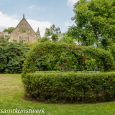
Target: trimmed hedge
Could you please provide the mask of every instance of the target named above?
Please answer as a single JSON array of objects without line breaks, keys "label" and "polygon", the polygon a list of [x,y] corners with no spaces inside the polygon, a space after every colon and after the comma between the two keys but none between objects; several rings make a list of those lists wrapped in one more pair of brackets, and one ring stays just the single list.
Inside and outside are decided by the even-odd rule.
[{"label": "trimmed hedge", "polygon": [[115,65],[114,67],[115,61],[114,63],[114,58],[110,52],[100,48],[92,47],[86,47],[85,50],[85,55],[90,56],[87,58],[92,58],[90,59],[91,63],[93,63],[93,59],[95,59],[95,63],[96,62],[95,64],[99,67],[97,68],[100,68],[100,71],[106,71],[115,70]]},{"label": "trimmed hedge", "polygon": [[[90,71],[94,70],[96,64],[96,67],[97,65],[99,71],[106,71],[113,70],[114,68],[114,59],[112,55],[109,51],[105,51],[104,49],[101,49],[93,47],[88,47],[78,46],[74,44],[60,43],[41,43],[37,45],[32,49],[30,51],[26,57],[26,59],[23,66],[23,73],[28,73],[38,71],[50,71],[54,70],[69,71],[75,71],[86,70]],[[76,62],[76,63],[73,62],[77,61]],[[61,66],[58,65],[61,64]],[[84,59],[85,57],[85,61]],[[67,63],[64,63],[65,62]]]},{"label": "trimmed hedge", "polygon": [[[42,101],[46,100],[52,102],[73,102],[77,103],[82,102],[96,102],[109,101],[113,99],[114,99],[115,93],[115,85],[114,87],[115,79],[115,73],[83,73],[79,74],[74,72],[69,72],[67,71],[72,71],[74,70],[79,71],[82,66],[84,70],[94,70],[95,65],[97,66],[100,71],[108,71],[114,69],[114,59],[111,53],[102,49],[97,48],[93,47],[86,47],[76,46],[75,44],[57,43],[43,43],[37,45],[32,49],[29,52],[24,62],[23,67],[22,81],[23,81],[25,88],[25,95],[28,97],[36,99]],[[52,71],[50,72],[37,72],[39,71]],[[60,72],[57,71],[66,71],[66,73]]]},{"label": "trimmed hedge", "polygon": [[40,72],[38,73],[30,73],[23,75],[23,78],[22,78],[24,85],[27,97],[36,99],[40,101],[60,102],[70,102],[74,103],[85,102],[85,103],[90,102],[99,102],[110,101],[114,99],[115,99],[115,72],[101,73],[80,73],[80,74],[73,72],[56,72],[58,73],[53,72],[49,73],[50,72]]}]

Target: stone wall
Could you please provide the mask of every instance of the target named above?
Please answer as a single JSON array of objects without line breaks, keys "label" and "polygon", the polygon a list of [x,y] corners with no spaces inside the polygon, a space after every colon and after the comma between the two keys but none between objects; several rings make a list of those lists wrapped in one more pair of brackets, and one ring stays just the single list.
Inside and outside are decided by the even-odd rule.
[{"label": "stone wall", "polygon": [[10,37],[10,34],[7,33],[9,32],[0,32],[0,39],[1,37],[8,38]]}]

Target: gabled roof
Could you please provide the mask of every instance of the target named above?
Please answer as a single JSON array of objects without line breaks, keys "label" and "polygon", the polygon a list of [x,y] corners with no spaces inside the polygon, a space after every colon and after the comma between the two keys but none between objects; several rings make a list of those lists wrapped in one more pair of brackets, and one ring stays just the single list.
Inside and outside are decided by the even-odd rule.
[{"label": "gabled roof", "polygon": [[31,29],[33,33],[34,32],[35,35],[36,33],[32,28],[25,18],[24,14],[23,17],[23,18],[16,27],[12,32],[11,34],[14,33],[17,28],[22,28],[23,30],[27,30],[29,26],[29,29]]}]

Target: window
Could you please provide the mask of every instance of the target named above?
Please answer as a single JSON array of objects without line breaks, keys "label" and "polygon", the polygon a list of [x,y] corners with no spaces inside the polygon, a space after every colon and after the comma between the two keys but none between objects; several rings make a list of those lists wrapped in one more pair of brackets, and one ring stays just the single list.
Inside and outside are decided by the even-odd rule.
[{"label": "window", "polygon": [[26,33],[26,30],[22,30],[22,33]]}]

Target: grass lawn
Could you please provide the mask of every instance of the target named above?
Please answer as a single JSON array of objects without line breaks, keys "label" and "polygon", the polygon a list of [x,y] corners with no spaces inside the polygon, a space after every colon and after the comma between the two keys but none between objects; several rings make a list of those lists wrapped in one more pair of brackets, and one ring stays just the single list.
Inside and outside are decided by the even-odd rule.
[{"label": "grass lawn", "polygon": [[[44,108],[45,113],[30,113],[30,115],[36,114],[53,115],[115,115],[115,102],[110,102],[95,104],[49,104],[37,103],[29,101],[26,101],[21,98],[24,94],[24,90],[23,85],[21,81],[21,75],[19,74],[0,74],[0,112],[1,112],[1,108],[2,110],[7,109],[13,109],[11,110],[18,108],[16,109],[21,110],[34,109],[32,110],[38,109],[42,109]],[[17,115],[15,114],[22,115],[29,115],[29,113],[4,113],[0,113],[1,115]]]}]

